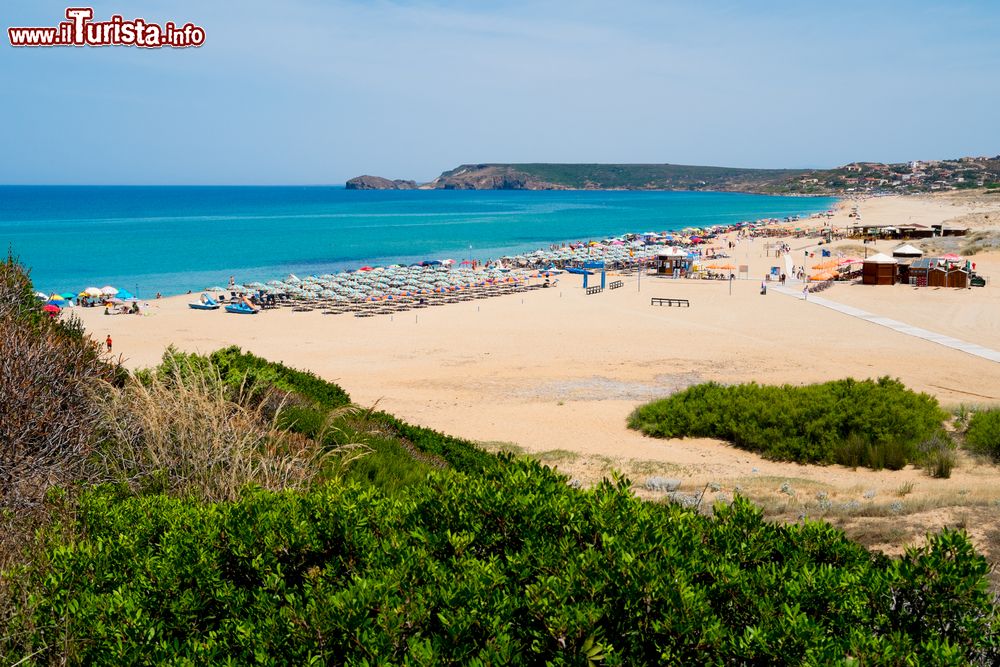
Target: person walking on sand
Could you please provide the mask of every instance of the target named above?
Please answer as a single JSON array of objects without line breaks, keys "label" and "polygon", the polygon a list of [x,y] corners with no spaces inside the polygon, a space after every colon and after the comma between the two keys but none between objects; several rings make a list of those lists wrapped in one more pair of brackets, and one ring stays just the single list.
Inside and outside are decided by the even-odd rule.
[{"label": "person walking on sand", "polygon": [[807,285],[803,287],[803,300],[807,300],[809,289],[808,290],[808,285]]},{"label": "person walking on sand", "polygon": [[107,351],[110,353],[112,350],[112,339],[110,335],[111,334],[109,334],[106,339],[105,344],[106,342]]}]

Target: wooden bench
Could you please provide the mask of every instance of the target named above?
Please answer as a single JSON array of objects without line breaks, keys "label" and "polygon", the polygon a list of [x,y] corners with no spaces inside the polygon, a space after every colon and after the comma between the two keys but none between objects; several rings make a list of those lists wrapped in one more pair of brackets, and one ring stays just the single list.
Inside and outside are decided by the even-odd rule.
[{"label": "wooden bench", "polygon": [[623,287],[623,281],[619,280],[615,281],[610,282],[608,286],[609,290],[612,290],[617,289]]},{"label": "wooden bench", "polygon": [[651,297],[651,305],[666,306],[677,306],[690,307],[689,300],[687,299],[664,298],[656,297]]},{"label": "wooden bench", "polygon": [[586,294],[589,295],[600,293],[604,289],[600,286],[595,286],[591,287],[586,287]]}]

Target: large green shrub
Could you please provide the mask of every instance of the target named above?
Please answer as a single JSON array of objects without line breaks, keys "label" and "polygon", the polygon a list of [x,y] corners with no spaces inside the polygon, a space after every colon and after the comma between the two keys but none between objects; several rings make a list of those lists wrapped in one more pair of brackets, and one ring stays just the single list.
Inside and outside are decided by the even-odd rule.
[{"label": "large green shrub", "polygon": [[990,410],[982,410],[974,412],[971,417],[965,435],[965,443],[968,448],[976,453],[988,456],[995,461],[1000,461],[1000,408]]},{"label": "large green shrub", "polygon": [[755,384],[725,386],[715,383],[702,384],[638,408],[629,418],[629,427],[652,436],[669,438],[690,436],[713,437],[727,440],[739,447],[760,453],[769,458],[807,463],[862,465],[874,468],[900,469],[908,463],[921,460],[920,444],[939,432],[945,415],[932,396],[907,390],[900,382],[882,377],[878,381],[849,379],[805,386],[767,386]]},{"label": "large green shrub", "polygon": [[897,560],[868,552],[825,523],[780,525],[764,522],[759,511],[741,499],[710,517],[674,506],[645,502],[632,496],[625,481],[582,492],[569,487],[563,478],[531,462],[512,462],[476,476],[444,470],[392,497],[359,485],[327,485],[309,492],[251,492],[236,503],[208,504],[159,496],[122,498],[109,491],[91,494],[82,501],[74,537],[50,538],[46,567],[30,568],[16,581],[31,591],[38,605],[13,621],[3,640],[8,661],[34,654],[39,664],[67,657],[70,664],[612,664],[830,664],[853,658],[877,664],[958,664],[995,659],[995,611],[985,589],[986,564],[961,533],[946,533]]}]

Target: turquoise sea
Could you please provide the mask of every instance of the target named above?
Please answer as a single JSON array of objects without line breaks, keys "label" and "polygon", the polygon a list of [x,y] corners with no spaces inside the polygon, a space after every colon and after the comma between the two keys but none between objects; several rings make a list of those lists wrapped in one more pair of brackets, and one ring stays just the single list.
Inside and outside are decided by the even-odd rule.
[{"label": "turquoise sea", "polygon": [[173,294],[226,283],[231,274],[239,281],[267,280],[291,274],[308,275],[372,265],[433,259],[489,258],[545,247],[550,243],[594,239],[630,232],[661,231],[825,211],[836,202],[831,198],[801,198],[701,192],[509,191],[352,191],[339,187],[125,187],[1,186],[0,191],[0,241],[30,267],[35,285],[43,291],[77,291],[88,286],[114,285],[147,297],[159,292]]}]

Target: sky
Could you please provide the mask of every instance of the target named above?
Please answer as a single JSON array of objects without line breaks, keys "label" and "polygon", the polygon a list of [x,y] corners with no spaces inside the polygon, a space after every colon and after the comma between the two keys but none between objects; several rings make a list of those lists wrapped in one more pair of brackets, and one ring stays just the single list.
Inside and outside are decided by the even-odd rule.
[{"label": "sky", "polygon": [[1000,1],[693,1],[423,1],[247,0],[239,3],[208,0],[94,1],[95,21],[116,14],[156,22],[195,23],[207,31],[203,47],[186,49],[103,47],[12,48],[5,32],[9,26],[55,26],[68,5],[44,0],[4,0],[0,15],[4,30],[0,52],[0,184],[337,184],[361,173],[426,181],[459,164],[483,162],[612,162],[689,164],[771,168],[831,167],[862,160],[893,162],[1000,153]]}]

